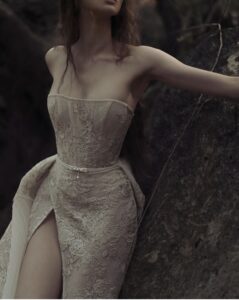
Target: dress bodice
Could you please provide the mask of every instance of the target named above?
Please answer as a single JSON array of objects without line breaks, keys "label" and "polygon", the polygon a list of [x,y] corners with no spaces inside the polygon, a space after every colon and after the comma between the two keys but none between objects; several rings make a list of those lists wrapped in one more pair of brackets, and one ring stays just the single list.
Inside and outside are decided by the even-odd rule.
[{"label": "dress bodice", "polygon": [[122,145],[135,111],[126,103],[122,101],[114,99],[88,99],[76,98],[59,94],[49,94],[47,100],[47,106],[50,117],[55,133],[57,152],[60,159],[67,164],[82,167],[104,167],[112,165],[118,160]]}]

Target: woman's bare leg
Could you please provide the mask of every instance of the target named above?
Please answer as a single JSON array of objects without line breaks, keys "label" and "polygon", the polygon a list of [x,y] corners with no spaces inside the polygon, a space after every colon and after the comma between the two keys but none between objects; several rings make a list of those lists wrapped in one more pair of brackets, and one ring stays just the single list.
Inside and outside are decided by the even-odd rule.
[{"label": "woman's bare leg", "polygon": [[62,264],[57,232],[54,210],[53,209],[45,219],[35,231],[29,241],[19,275],[18,283],[15,295],[15,298],[59,298],[60,296],[62,281]]}]

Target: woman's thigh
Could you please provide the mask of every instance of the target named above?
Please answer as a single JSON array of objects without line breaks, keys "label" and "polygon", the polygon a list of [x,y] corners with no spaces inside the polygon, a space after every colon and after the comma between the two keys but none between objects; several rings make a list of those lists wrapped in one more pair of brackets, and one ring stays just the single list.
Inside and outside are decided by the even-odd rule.
[{"label": "woman's thigh", "polygon": [[15,298],[58,298],[60,297],[62,282],[62,264],[61,255],[58,238],[56,222],[54,210],[52,210],[34,232],[28,243],[19,275],[18,283],[16,291]]}]

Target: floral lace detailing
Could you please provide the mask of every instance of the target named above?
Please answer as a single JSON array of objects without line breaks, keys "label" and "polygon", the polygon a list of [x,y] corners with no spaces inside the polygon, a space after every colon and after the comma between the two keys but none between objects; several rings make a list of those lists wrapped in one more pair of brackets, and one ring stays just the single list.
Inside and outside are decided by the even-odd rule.
[{"label": "floral lace detailing", "polygon": [[71,165],[90,167],[97,167],[110,165],[118,159],[122,145],[124,139],[132,119],[133,114],[127,107],[117,102],[105,101],[74,100],[53,96],[48,97],[48,108],[56,136],[56,144],[59,157],[65,162]]},{"label": "floral lace detailing", "polygon": [[31,199],[34,199],[43,180],[48,174],[48,170],[53,163],[55,162],[57,155],[53,155],[51,156],[46,158],[42,160],[33,166],[22,178],[18,188],[17,194],[15,194],[13,201],[15,201],[15,198],[16,200],[21,193],[22,197],[27,197]]},{"label": "floral lace detailing", "polygon": [[7,267],[9,260],[9,250],[11,242],[10,238],[11,238],[12,223],[10,222],[3,235],[0,241],[0,247],[1,251],[0,260],[0,298],[2,298],[2,293],[4,284],[5,284],[7,272]]},{"label": "floral lace detailing", "polygon": [[58,236],[62,254],[63,270],[63,298],[116,298],[123,282],[127,265],[129,261],[137,228],[137,208],[131,184],[120,169],[116,169],[103,173],[91,174],[81,173],[77,180],[76,173],[65,169],[57,163],[55,170],[59,175],[52,182],[52,187],[54,190],[54,206],[56,213],[56,219],[58,230]]},{"label": "floral lace detailing", "polygon": [[[24,218],[27,230],[19,229],[18,241],[25,241],[21,248],[23,252],[33,233],[53,209],[55,213],[59,245],[62,257],[62,276],[63,280],[62,293],[62,298],[117,298],[121,288],[129,262],[135,246],[139,219],[145,200],[144,195],[131,173],[129,165],[118,158],[122,144],[133,115],[126,106],[116,102],[106,101],[80,101],[51,97],[48,102],[49,113],[55,130],[58,153],[39,162],[23,176],[14,199],[13,209],[25,203],[26,207],[24,213],[22,208],[21,214]],[[18,272],[18,267],[14,263],[21,264],[20,258],[11,263],[13,267],[7,278],[7,267],[9,263],[9,254],[11,247],[11,224],[0,241],[0,295],[4,289],[4,285],[8,287],[5,292],[6,295],[12,295],[16,287],[13,274]],[[89,171],[88,167],[107,167],[113,165],[117,166],[97,173]],[[81,171],[68,168],[59,161],[74,166],[85,167],[86,171]],[[19,219],[15,224],[22,224]],[[7,286],[6,277],[9,281]]]}]

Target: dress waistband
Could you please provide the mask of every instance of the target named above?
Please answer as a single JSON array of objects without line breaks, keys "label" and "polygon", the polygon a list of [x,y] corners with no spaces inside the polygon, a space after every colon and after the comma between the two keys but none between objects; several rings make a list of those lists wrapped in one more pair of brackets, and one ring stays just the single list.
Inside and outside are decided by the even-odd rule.
[{"label": "dress waistband", "polygon": [[113,164],[109,166],[103,167],[80,167],[68,164],[64,162],[57,156],[57,159],[61,165],[65,168],[69,170],[72,170],[82,172],[91,172],[95,173],[107,171],[113,169],[117,167],[119,160],[118,160]]}]

